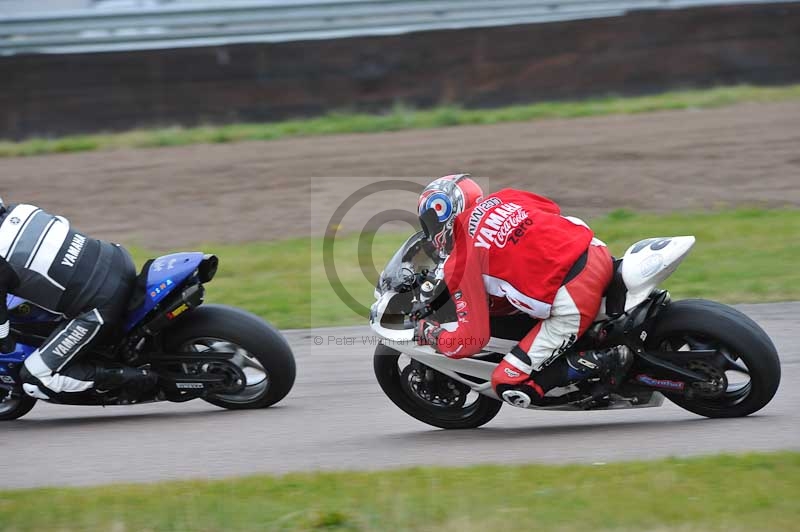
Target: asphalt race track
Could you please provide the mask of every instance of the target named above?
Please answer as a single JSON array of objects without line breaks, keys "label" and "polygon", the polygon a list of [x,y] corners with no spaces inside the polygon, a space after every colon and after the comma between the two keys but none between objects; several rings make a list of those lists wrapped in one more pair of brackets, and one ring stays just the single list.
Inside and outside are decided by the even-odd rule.
[{"label": "asphalt race track", "polygon": [[[182,404],[155,404],[132,407],[60,407],[40,403],[24,419],[0,425],[0,489],[53,485],[91,485],[115,482],[144,482],[172,479],[205,478],[318,469],[369,469],[422,465],[460,465],[480,463],[561,462],[605,463],[611,461],[754,450],[800,449],[800,349],[796,342],[800,302],[765,305],[744,305],[739,307],[762,325],[775,341],[783,361],[783,380],[777,395],[764,410],[748,418],[709,421],[666,402],[661,408],[604,412],[531,412],[505,407],[498,417],[482,429],[470,431],[445,431],[431,428],[405,415],[382,394],[372,374],[373,338],[366,327],[287,332],[298,360],[298,380],[292,393],[276,407],[259,411],[228,412],[199,401]],[[336,345],[331,336],[354,345]],[[319,335],[324,345],[316,346],[313,339]]]}]

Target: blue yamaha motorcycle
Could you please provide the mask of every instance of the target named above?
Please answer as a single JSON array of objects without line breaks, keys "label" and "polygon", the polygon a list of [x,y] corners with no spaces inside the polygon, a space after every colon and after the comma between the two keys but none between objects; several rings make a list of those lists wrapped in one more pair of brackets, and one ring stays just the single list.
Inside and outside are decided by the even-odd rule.
[{"label": "blue yamaha motorcycle", "polygon": [[[96,346],[86,357],[108,364],[120,363],[136,367],[147,367],[156,372],[171,390],[167,400],[178,402],[199,398],[226,409],[248,409],[269,407],[289,394],[295,379],[295,361],[289,344],[274,327],[257,317],[240,309],[219,305],[202,305],[204,296],[204,284],[212,280],[217,270],[218,257],[197,252],[184,252],[164,256],[147,262],[137,280],[120,340],[116,344]],[[6,355],[0,354],[0,421],[20,418],[32,409],[37,400],[23,393],[20,373],[24,360],[40,346],[64,318],[14,296],[7,298],[12,330],[17,340],[16,352]],[[125,400],[112,391],[105,393],[87,393],[69,404],[96,405],[126,404]]]}]

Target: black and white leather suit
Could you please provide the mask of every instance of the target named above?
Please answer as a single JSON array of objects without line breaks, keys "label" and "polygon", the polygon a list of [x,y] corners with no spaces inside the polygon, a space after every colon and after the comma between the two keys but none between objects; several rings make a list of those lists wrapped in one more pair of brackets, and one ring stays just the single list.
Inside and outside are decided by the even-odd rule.
[{"label": "black and white leather suit", "polygon": [[72,229],[67,219],[49,214],[36,206],[23,204],[3,206],[0,202],[0,341],[8,332],[8,311],[6,307],[6,293],[16,295],[50,311],[63,315],[66,319],[32,355],[26,359],[23,374],[25,392],[32,396],[56,401],[65,400],[73,394],[84,394],[102,386],[103,370],[82,358],[95,342],[118,330],[135,282],[135,265],[127,252],[118,245],[94,239]]}]

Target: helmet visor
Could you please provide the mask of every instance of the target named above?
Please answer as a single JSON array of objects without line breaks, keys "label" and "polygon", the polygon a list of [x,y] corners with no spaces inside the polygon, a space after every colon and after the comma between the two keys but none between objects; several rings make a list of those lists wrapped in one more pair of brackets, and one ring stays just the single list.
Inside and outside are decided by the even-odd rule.
[{"label": "helmet visor", "polygon": [[421,228],[427,239],[431,240],[431,237],[441,231],[441,222],[439,221],[439,217],[435,209],[429,208],[424,211],[419,217]]}]

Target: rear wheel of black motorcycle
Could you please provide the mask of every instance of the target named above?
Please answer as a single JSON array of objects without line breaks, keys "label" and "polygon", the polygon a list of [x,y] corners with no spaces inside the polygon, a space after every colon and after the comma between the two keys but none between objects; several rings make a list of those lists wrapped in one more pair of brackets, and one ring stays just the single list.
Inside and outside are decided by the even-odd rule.
[{"label": "rear wheel of black motorcycle", "polygon": [[689,363],[688,367],[699,372],[718,373],[719,381],[725,385],[725,392],[705,395],[700,393],[690,398],[679,394],[663,393],[667,398],[688,411],[710,418],[725,418],[746,416],[763,408],[774,396],[779,386],[781,373],[779,357],[773,343],[766,333],[751,319],[737,310],[722,304],[711,301],[695,299],[678,301],[672,304],[659,315],[656,324],[647,337],[647,348],[654,350],[716,350],[724,356],[724,368],[714,368],[702,362]]},{"label": "rear wheel of black motorcycle", "polygon": [[468,429],[480,427],[494,418],[498,413],[502,405],[500,401],[479,394],[469,402],[465,401],[456,402],[453,406],[443,406],[435,405],[414,394],[411,388],[403,383],[408,376],[407,368],[400,368],[401,353],[384,345],[379,345],[374,352],[374,371],[380,386],[392,402],[409,415],[427,424],[444,429]]},{"label": "rear wheel of black motorcycle", "polygon": [[[21,395],[0,401],[0,421],[7,421],[17,419],[28,413],[35,405],[37,401],[36,399],[25,395]],[[0,394],[5,394],[5,390],[0,390]]]},{"label": "rear wheel of black motorcycle", "polygon": [[[241,368],[248,377],[248,384],[242,391],[229,395],[212,395],[204,399],[210,403],[228,409],[252,409],[269,407],[283,399],[290,391],[295,381],[296,371],[294,356],[289,345],[277,329],[257,316],[236,308],[220,305],[205,305],[191,312],[172,330],[168,331],[166,346],[168,351],[188,352],[229,351],[234,350],[241,359]],[[264,376],[258,375],[251,385],[249,381],[250,373],[262,372]]]}]

